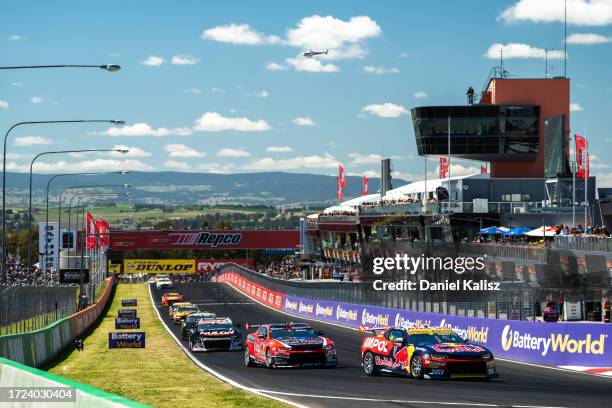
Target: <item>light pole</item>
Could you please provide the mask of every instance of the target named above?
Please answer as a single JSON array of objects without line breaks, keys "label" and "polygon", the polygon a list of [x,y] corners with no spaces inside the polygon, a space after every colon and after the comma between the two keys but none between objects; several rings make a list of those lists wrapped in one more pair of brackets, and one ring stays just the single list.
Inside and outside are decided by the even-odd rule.
[{"label": "light pole", "polygon": [[[110,123],[114,125],[122,125],[126,123],[121,120],[51,120],[47,121],[26,121],[13,124],[7,131],[4,137],[3,148],[2,195],[2,252],[1,256],[2,264],[2,275],[3,281],[6,281],[6,267],[5,263],[6,249],[6,159],[7,143],[8,137],[13,129],[19,126],[27,125],[46,124],[57,124],[80,123]],[[7,69],[5,66],[3,69]]]},{"label": "light pole", "polygon": [[[30,165],[29,180],[29,201],[28,224],[27,222],[28,230],[28,258],[27,263],[29,272],[31,268],[32,238],[32,182],[33,166],[36,160],[41,157],[47,155],[60,154],[75,153],[98,152],[113,152],[126,153],[129,151],[122,149],[82,149],[78,150],[74,150],[52,151],[39,153],[33,158]],[[47,241],[47,235],[48,231],[45,231],[45,241]],[[47,258],[45,256],[45,263],[47,262]],[[48,268],[45,264],[45,270]],[[38,266],[42,268],[42,265]]]}]

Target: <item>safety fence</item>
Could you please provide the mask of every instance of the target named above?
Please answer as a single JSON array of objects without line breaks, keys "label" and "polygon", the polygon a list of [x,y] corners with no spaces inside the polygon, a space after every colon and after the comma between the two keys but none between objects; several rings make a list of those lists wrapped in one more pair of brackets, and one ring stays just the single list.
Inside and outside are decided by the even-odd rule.
[{"label": "safety fence", "polygon": [[29,366],[38,367],[44,366],[50,362],[63,350],[72,345],[75,339],[83,335],[100,316],[108,303],[112,293],[114,282],[114,277],[106,278],[106,286],[97,302],[86,308],[69,316],[63,318],[41,329],[19,334],[11,334],[0,336],[0,356]]},{"label": "safety fence", "polygon": [[[46,406],[62,406],[85,407],[148,407],[148,405],[132,401],[120,396],[102,391],[91,386],[74,381],[6,359],[0,357],[0,387],[19,389],[34,387],[38,389],[38,397],[36,401],[30,400],[30,405]],[[28,402],[18,401],[11,403],[7,401],[2,404],[3,407],[20,407],[27,406]],[[54,396],[56,402],[42,402],[44,396]]]},{"label": "safety fence", "polygon": [[554,237],[553,246],[555,248],[572,250],[583,251],[612,253],[612,238],[608,237],[585,236],[558,235]]},{"label": "safety fence", "polygon": [[330,299],[326,300],[317,300],[287,294],[277,287],[273,289],[263,283],[256,283],[237,270],[226,267],[215,276],[216,281],[227,283],[248,296],[276,309],[292,315],[318,321],[332,323],[354,328],[361,326],[380,326],[421,324],[435,326],[442,326],[450,328],[469,341],[484,345],[498,357],[518,361],[555,366],[572,365],[599,367],[612,367],[612,325],[591,323],[543,323],[448,315],[345,302]]},{"label": "safety fence", "polygon": [[77,307],[77,287],[43,286],[0,286],[0,335],[23,333],[29,331],[40,329],[55,321],[74,313]]}]

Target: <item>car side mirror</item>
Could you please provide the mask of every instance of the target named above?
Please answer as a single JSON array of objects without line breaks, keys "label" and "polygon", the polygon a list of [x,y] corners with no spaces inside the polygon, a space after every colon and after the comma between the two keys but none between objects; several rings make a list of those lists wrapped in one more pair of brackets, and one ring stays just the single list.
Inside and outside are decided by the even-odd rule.
[{"label": "car side mirror", "polygon": [[321,331],[319,331],[316,333],[320,336],[324,336],[325,334],[325,332]]},{"label": "car side mirror", "polygon": [[402,338],[395,338],[394,340],[394,344],[397,345],[403,345],[404,343],[404,339]]}]

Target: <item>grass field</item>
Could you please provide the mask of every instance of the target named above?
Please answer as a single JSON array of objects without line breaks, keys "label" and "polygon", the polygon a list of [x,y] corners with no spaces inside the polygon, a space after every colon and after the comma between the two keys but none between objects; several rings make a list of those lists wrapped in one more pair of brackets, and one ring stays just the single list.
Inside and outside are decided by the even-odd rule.
[{"label": "grass field", "polygon": [[[65,359],[48,370],[52,373],[69,378],[130,399],[159,407],[280,407],[285,405],[234,388],[205,373],[186,357],[166,331],[157,317],[150,299],[146,285],[142,284],[124,284],[118,285],[114,299],[107,313],[98,327],[84,342],[84,352],[73,352]],[[146,349],[108,349],[108,333],[114,330],[114,320],[122,299],[135,298],[138,303],[138,315],[141,320],[141,330],[146,332]]]}]

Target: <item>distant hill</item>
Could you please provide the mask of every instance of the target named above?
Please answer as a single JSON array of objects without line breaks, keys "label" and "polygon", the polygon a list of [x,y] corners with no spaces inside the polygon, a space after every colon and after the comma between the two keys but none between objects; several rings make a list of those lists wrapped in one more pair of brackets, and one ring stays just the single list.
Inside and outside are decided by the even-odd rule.
[{"label": "distant hill", "polygon": [[[135,195],[135,202],[178,204],[234,204],[257,205],[323,205],[335,202],[336,190],[336,177],[323,175],[274,172],[230,174],[193,173],[183,172],[131,172],[127,175],[73,176],[59,177],[53,180],[50,189],[51,197],[56,197],[60,190],[68,186],[111,184],[132,184],[130,191]],[[7,173],[7,202],[13,205],[17,204],[22,205],[27,203],[28,189],[28,175],[23,173]],[[37,205],[44,204],[48,179],[53,175],[35,174],[33,178],[33,202]],[[348,176],[344,194],[347,199],[361,195],[362,177]],[[370,193],[378,191],[381,179],[374,178],[369,180]],[[402,180],[393,180],[393,186],[398,187],[407,183]]]}]

